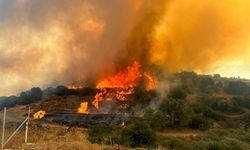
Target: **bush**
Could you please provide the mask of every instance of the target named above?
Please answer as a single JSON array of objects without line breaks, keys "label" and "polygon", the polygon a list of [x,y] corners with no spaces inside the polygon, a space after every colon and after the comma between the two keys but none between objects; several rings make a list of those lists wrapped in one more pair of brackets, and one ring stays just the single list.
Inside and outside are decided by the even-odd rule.
[{"label": "bush", "polygon": [[243,147],[239,141],[234,139],[228,138],[226,138],[221,141],[221,142],[223,145],[225,150],[243,150]]},{"label": "bush", "polygon": [[[189,142],[188,149],[189,150],[210,150],[209,147],[210,144],[215,145],[213,143],[209,143],[212,141],[197,140],[198,141],[194,141],[190,143]],[[221,149],[220,149],[218,150],[223,150]]]},{"label": "bush", "polygon": [[236,95],[244,95],[248,94],[249,88],[249,87],[245,82],[239,81],[232,81],[230,82],[229,82],[227,86],[224,88],[224,91],[229,94]]},{"label": "bush", "polygon": [[145,147],[150,148],[157,147],[157,138],[156,134],[149,126],[149,125],[144,122],[140,121],[137,121],[123,129],[123,130],[121,133],[122,140],[123,145],[134,147]]},{"label": "bush", "polygon": [[250,109],[250,101],[249,97],[233,97],[232,100],[233,101],[239,105],[241,107]]},{"label": "bush", "polygon": [[243,119],[243,120],[245,124],[245,128],[250,128],[250,113],[247,113],[247,115],[246,113]]},{"label": "bush", "polygon": [[181,150],[185,149],[186,144],[183,140],[173,137],[161,137],[159,141],[159,142],[162,147],[169,149],[167,150]]},{"label": "bush", "polygon": [[217,121],[225,119],[224,118],[224,116],[218,112],[217,112],[211,108],[205,105],[201,104],[199,105],[193,105],[192,107],[195,113],[198,114],[202,114],[204,117],[209,118],[210,118]]},{"label": "bush", "polygon": [[144,118],[146,121],[150,126],[153,130],[161,130],[165,128],[166,126],[166,117],[160,112],[155,112],[155,111],[151,109],[148,109],[145,111]]},{"label": "bush", "polygon": [[233,100],[220,100],[219,102],[218,100],[217,107],[216,109],[223,112],[228,113],[241,113],[242,111],[239,105]]},{"label": "bush", "polygon": [[190,126],[190,128],[194,129],[205,130],[209,129],[212,125],[212,124],[211,120],[208,119],[202,116],[196,115],[198,116],[194,116],[193,115],[192,120],[189,126]]},{"label": "bush", "polygon": [[185,100],[178,99],[165,99],[161,105],[160,106],[160,111],[165,117],[167,121],[167,125],[170,127],[183,126],[181,127],[188,125],[191,120],[192,113],[191,109],[188,104],[187,104]]},{"label": "bush", "polygon": [[109,126],[105,124],[100,124],[93,126],[88,129],[88,140],[92,143],[96,143],[100,144],[104,143],[104,142],[108,136],[108,134],[110,134],[112,130],[113,129]]}]

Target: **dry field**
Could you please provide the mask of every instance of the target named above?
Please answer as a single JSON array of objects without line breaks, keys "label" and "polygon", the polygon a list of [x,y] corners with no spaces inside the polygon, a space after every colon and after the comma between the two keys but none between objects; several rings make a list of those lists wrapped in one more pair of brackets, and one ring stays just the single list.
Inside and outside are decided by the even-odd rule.
[{"label": "dry field", "polygon": [[[108,146],[104,145],[92,144],[87,140],[86,133],[87,130],[83,128],[79,128],[64,126],[52,123],[48,123],[37,120],[30,119],[30,125],[29,123],[28,143],[24,144],[25,127],[22,128],[5,147],[6,149],[17,150],[128,150],[131,148],[126,148],[118,145]],[[25,106],[18,106],[8,109],[7,108],[6,127],[6,134],[5,139],[11,134],[26,117],[28,108]],[[191,139],[196,136],[200,134],[200,133],[186,130],[188,131],[168,131],[160,134],[165,135],[176,137],[181,137],[187,139]],[[2,125],[3,112],[4,111],[0,111],[0,122]],[[0,130],[0,134],[2,134],[2,130]],[[144,149],[138,148],[136,149],[140,150]]]},{"label": "dry field", "polygon": [[[75,150],[113,150],[118,149],[123,150],[127,150],[130,148],[124,148],[118,145],[110,146],[100,145],[96,144],[92,144],[87,140],[86,135],[86,129],[80,128],[72,128],[51,123],[47,123],[31,119],[29,124],[28,143],[24,144],[25,127],[22,128],[5,147],[6,149],[17,150]],[[23,106],[19,106],[7,109],[5,139],[12,133],[25,118],[27,114],[27,107]],[[0,111],[0,122],[2,125],[3,112],[4,111]],[[2,135],[2,130],[1,128],[0,133]]]}]

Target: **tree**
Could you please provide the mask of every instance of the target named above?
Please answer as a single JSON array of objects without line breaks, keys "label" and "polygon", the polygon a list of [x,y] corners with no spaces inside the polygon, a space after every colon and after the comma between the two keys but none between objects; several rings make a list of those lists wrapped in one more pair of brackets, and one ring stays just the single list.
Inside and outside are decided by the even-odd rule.
[{"label": "tree", "polygon": [[209,76],[203,76],[205,77],[201,77],[200,80],[199,85],[199,89],[202,91],[200,92],[207,93],[211,93],[215,91],[214,84],[215,86],[213,79]]},{"label": "tree", "polygon": [[209,129],[211,126],[212,125],[210,120],[205,117],[200,115],[195,115],[197,116],[193,116],[192,119],[191,123],[190,124],[190,128],[194,129],[205,130]]},{"label": "tree", "polygon": [[248,128],[250,128],[250,113],[249,113],[245,114],[245,115],[243,119],[244,123],[245,123],[245,127]]},{"label": "tree", "polygon": [[227,86],[224,88],[224,91],[229,94],[236,95],[243,95],[247,94],[249,90],[249,86],[245,83],[241,81],[232,81],[230,82],[229,82]]},{"label": "tree", "polygon": [[149,124],[152,129],[156,130],[160,130],[164,129],[164,128],[166,125],[166,118],[163,113],[159,111],[157,112],[156,112],[152,109],[148,109],[145,111],[144,118],[148,124]]},{"label": "tree", "polygon": [[122,140],[124,145],[134,147],[141,147],[152,148],[157,146],[157,138],[156,134],[149,126],[146,122],[141,121],[137,121],[135,122],[123,129],[122,133],[121,134]]},{"label": "tree", "polygon": [[92,143],[96,143],[100,144],[104,142],[108,135],[109,134],[111,133],[112,129],[111,127],[105,124],[100,124],[92,126],[88,129],[88,140]]},{"label": "tree", "polygon": [[68,94],[68,89],[64,86],[57,86],[55,89],[55,95],[58,96],[66,96],[64,95]]},{"label": "tree", "polygon": [[162,104],[161,103],[159,110],[163,113],[167,120],[167,124],[169,127],[180,126],[187,126],[191,119],[192,112],[190,108],[186,102],[185,100],[177,99],[179,100],[173,99],[165,99]]},{"label": "tree", "polygon": [[20,96],[20,100],[19,104],[24,104],[22,105],[29,104],[32,102],[32,101],[30,97],[27,93],[28,92],[21,92]]},{"label": "tree", "polygon": [[176,88],[178,89],[172,89],[174,90],[170,91],[170,93],[169,97],[175,99],[186,99],[187,95],[186,94],[183,90]]},{"label": "tree", "polygon": [[30,91],[30,95],[32,100],[41,100],[42,98],[43,93],[41,89],[38,87],[34,87],[36,88],[32,88]]}]

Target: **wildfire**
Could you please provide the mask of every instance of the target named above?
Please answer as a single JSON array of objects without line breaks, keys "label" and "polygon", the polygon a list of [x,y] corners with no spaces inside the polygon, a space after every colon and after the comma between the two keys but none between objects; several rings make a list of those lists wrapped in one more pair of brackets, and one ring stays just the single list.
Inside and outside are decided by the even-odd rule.
[{"label": "wildfire", "polygon": [[[144,76],[148,79],[147,89],[150,90],[154,89],[155,83],[153,78],[149,73],[145,72],[143,75],[140,71],[141,66],[138,61],[134,61],[132,65],[127,67],[126,70],[122,71],[118,73],[114,76],[103,80],[97,84],[96,88],[100,90],[100,92],[96,94],[95,99],[92,103],[97,108],[99,108],[99,102],[105,100],[105,97],[110,97],[108,96],[113,95],[112,99],[122,101],[126,100],[128,96],[129,95],[134,93],[134,87],[136,87],[138,79]],[[110,89],[117,89],[115,90],[108,90]]]},{"label": "wildfire", "polygon": [[68,85],[67,88],[70,89],[75,90],[76,89],[83,88],[83,86],[81,85]]},{"label": "wildfire", "polygon": [[44,117],[46,113],[46,111],[41,110],[37,112],[33,115],[34,120],[35,119],[40,119]]},{"label": "wildfire", "polygon": [[[104,101],[116,100],[119,101],[125,101],[128,97],[129,95],[133,94],[137,85],[139,79],[143,77],[147,80],[147,90],[152,90],[155,86],[155,82],[153,77],[148,73],[147,72],[141,73],[140,69],[141,67],[140,63],[136,61],[134,61],[132,65],[127,67],[125,70],[118,72],[115,76],[109,77],[99,82],[96,87],[99,91],[95,96],[95,98],[92,102],[93,106],[98,109],[99,107],[99,102]],[[85,102],[84,101],[78,109],[78,113],[88,113],[88,103]],[[125,105],[121,108],[128,108],[127,103],[125,107]]]},{"label": "wildfire", "polygon": [[109,88],[118,88],[135,87],[136,85],[136,80],[140,77],[142,76],[139,69],[140,69],[141,65],[136,61],[132,64],[132,66],[127,67],[127,69],[118,73],[113,77],[110,77],[101,81],[101,82],[97,84],[96,88],[98,89]]},{"label": "wildfire", "polygon": [[88,114],[89,113],[88,110],[88,102],[82,102],[80,105],[79,109],[78,107],[78,113]]},{"label": "wildfire", "polygon": [[144,76],[148,79],[147,90],[151,90],[154,89],[155,85],[155,80],[154,79],[149,73],[145,72],[144,71]]}]

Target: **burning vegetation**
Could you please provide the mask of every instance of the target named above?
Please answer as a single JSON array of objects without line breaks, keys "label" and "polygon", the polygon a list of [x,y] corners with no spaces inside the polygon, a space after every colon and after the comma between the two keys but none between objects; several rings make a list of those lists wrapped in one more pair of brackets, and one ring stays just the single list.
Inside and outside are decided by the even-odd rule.
[{"label": "burning vegetation", "polygon": [[[134,61],[132,65],[127,67],[125,70],[119,72],[115,75],[113,77],[109,77],[100,81],[97,85],[96,87],[99,91],[96,93],[95,98],[92,102],[93,106],[97,109],[99,109],[99,102],[106,101],[126,101],[129,95],[133,94],[135,91],[135,87],[139,86],[139,80],[142,79],[146,80],[145,85],[147,90],[152,90],[155,86],[155,80],[150,73],[141,71],[141,65],[138,61]],[[88,113],[89,111],[88,106],[88,102],[82,102],[79,107],[78,110],[79,113]],[[129,107],[128,104],[124,104],[120,105],[121,108],[125,108]]]},{"label": "burning vegetation", "polygon": [[46,111],[42,110],[41,110],[37,112],[33,115],[34,120],[35,119],[40,119],[44,117],[46,113]]}]

